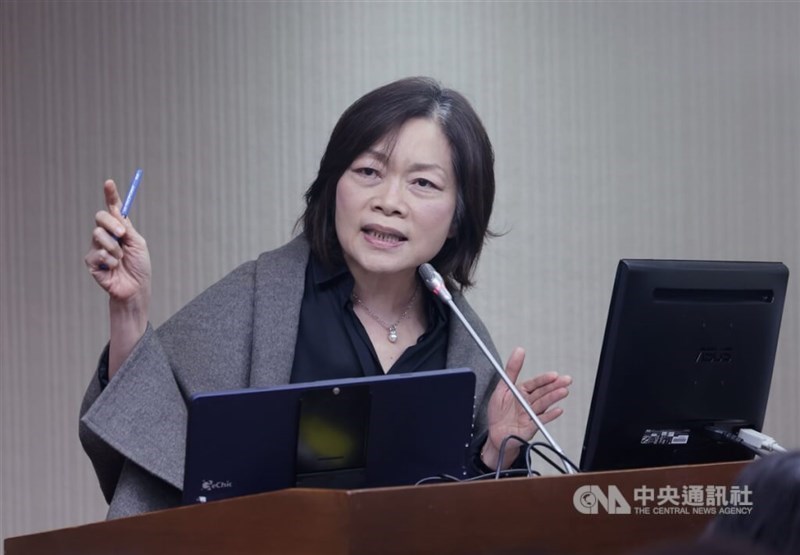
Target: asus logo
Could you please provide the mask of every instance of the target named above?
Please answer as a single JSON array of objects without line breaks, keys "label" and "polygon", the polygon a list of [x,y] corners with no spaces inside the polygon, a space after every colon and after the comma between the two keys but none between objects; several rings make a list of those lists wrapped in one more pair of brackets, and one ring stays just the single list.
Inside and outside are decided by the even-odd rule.
[{"label": "asus logo", "polygon": [[695,362],[696,364],[707,363],[728,363],[732,362],[732,355],[733,353],[732,348],[724,348],[720,349],[712,348],[704,348],[700,350]]}]

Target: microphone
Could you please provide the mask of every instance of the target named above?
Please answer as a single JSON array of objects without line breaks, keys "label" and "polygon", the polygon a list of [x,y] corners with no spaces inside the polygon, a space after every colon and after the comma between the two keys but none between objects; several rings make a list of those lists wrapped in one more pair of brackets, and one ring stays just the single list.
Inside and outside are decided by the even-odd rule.
[{"label": "microphone", "polygon": [[453,301],[451,293],[447,290],[442,276],[435,270],[431,264],[425,263],[420,266],[418,270],[420,275],[428,289],[451,309],[461,322],[500,376],[519,403],[544,436],[549,444],[562,457],[562,463],[569,474],[576,474],[574,468],[568,463],[568,459],[562,449],[548,431],[504,370],[496,360],[457,306]]}]

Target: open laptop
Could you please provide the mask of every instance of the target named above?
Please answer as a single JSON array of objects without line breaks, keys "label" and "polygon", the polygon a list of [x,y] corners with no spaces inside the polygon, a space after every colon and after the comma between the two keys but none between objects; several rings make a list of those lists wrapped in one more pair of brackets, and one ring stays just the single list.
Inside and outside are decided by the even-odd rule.
[{"label": "open laptop", "polygon": [[441,474],[464,476],[475,406],[475,374],[467,368],[295,384],[267,389],[250,389],[200,394],[193,397],[189,405],[183,503],[196,503],[299,486],[310,487],[356,488],[413,484],[424,478]]}]

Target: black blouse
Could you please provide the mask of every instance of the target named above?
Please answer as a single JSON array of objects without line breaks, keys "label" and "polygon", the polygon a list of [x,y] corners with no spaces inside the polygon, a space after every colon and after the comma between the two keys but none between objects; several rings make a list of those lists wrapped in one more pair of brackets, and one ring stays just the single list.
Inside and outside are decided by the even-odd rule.
[{"label": "black blouse", "polygon": [[[380,375],[384,372],[368,334],[355,313],[351,299],[354,282],[352,275],[345,265],[332,270],[328,269],[312,255],[307,268],[291,381],[293,383]],[[427,316],[426,332],[418,338],[417,343],[407,348],[387,373],[393,374],[446,368],[448,319],[449,315],[441,304],[421,285]]]}]

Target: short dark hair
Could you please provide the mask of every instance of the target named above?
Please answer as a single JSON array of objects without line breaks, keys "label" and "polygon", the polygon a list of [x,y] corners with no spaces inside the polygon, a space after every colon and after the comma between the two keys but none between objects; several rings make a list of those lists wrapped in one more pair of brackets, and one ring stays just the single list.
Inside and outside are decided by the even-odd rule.
[{"label": "short dark hair", "polygon": [[364,95],[344,112],[335,127],[321,161],[317,177],[305,193],[306,208],[300,220],[312,251],[324,264],[331,265],[340,264],[343,258],[335,227],[336,186],[340,178],[354,160],[367,149],[386,137],[391,138],[405,122],[414,118],[432,119],[439,124],[449,143],[457,189],[456,208],[453,223],[454,231],[431,262],[452,286],[455,281],[462,290],[472,285],[471,279],[485,240],[493,235],[488,226],[493,205],[495,188],[493,151],[487,134],[479,118],[467,100],[460,93],[443,87],[434,79],[423,77],[413,77],[392,82]]},{"label": "short dark hair", "polygon": [[745,467],[734,483],[740,487],[747,486],[751,492],[752,511],[747,514],[718,514],[708,527],[705,536],[709,538],[729,538],[746,541],[769,550],[774,553],[796,554],[800,552],[800,450],[791,452],[774,454],[766,456]]}]

